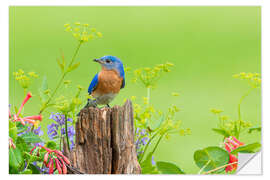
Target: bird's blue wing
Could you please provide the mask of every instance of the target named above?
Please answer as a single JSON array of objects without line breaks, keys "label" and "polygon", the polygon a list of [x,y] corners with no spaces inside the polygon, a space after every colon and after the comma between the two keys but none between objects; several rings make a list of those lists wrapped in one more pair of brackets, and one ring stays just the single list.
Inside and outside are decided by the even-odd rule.
[{"label": "bird's blue wing", "polygon": [[121,84],[121,89],[125,87],[125,78],[123,78],[122,85]]},{"label": "bird's blue wing", "polygon": [[98,83],[98,73],[97,73],[92,80],[90,84],[88,89],[88,93],[91,94],[96,87]]}]

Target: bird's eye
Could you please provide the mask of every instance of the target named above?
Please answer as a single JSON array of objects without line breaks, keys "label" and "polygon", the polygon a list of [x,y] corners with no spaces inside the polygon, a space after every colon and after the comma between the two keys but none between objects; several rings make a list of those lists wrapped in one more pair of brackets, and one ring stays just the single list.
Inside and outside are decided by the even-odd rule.
[{"label": "bird's eye", "polygon": [[110,63],[112,62],[108,59],[107,58],[106,63]]}]

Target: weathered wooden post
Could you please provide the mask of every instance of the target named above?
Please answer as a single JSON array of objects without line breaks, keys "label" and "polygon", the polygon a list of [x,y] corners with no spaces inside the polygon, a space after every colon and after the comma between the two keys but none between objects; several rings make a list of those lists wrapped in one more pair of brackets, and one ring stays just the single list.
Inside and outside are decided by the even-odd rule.
[{"label": "weathered wooden post", "polygon": [[136,149],[134,143],[134,131],[133,110],[131,101],[127,100],[123,107],[115,106],[112,108],[104,108],[100,109],[91,107],[82,109],[76,123],[76,138],[75,149],[70,152],[67,147],[67,143],[64,143],[64,153],[71,161],[73,167],[82,173],[89,174],[139,174],[141,171],[140,166],[137,160]]}]

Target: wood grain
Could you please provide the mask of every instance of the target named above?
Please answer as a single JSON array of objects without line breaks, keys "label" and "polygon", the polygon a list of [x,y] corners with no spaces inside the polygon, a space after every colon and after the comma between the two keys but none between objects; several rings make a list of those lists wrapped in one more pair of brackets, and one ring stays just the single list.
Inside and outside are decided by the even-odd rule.
[{"label": "wood grain", "polygon": [[[64,140],[64,154],[71,160],[73,168],[84,174],[140,174],[141,169],[137,159],[136,150],[134,143],[134,133],[133,110],[131,101],[127,100],[123,107],[115,106],[112,108],[104,108],[100,109],[91,107],[82,109],[76,123],[76,136],[75,149],[70,152],[67,147],[67,145]],[[69,173],[74,173],[74,171],[69,171]]]}]

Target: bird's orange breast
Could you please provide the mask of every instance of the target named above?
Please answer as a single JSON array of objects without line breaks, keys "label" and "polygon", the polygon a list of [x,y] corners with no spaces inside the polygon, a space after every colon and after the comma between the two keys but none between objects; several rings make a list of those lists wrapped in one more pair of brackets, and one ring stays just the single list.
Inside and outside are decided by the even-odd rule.
[{"label": "bird's orange breast", "polygon": [[94,90],[92,94],[93,96],[98,95],[106,94],[111,93],[115,94],[119,92],[124,78],[120,77],[118,72],[114,70],[110,70],[102,69],[98,76],[98,84],[95,90]]}]

